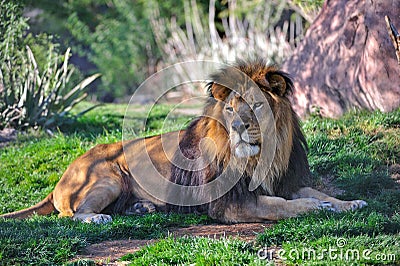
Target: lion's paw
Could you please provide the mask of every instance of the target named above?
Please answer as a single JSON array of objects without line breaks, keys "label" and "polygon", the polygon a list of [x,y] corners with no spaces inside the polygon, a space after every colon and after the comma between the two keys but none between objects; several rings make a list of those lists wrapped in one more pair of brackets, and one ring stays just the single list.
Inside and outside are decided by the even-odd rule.
[{"label": "lion's paw", "polygon": [[155,206],[152,202],[145,200],[141,200],[137,202],[132,206],[127,209],[125,213],[127,215],[141,215],[154,212],[156,211],[156,207]]},{"label": "lion's paw", "polygon": [[353,211],[367,206],[368,205],[367,202],[366,202],[362,200],[353,200],[351,201],[341,201],[338,203],[336,203],[335,202],[333,211],[338,212],[349,211]]},{"label": "lion's paw", "polygon": [[353,210],[360,209],[367,206],[368,205],[367,202],[366,202],[362,200],[354,200],[349,202],[350,204],[349,203],[350,210]]},{"label": "lion's paw", "polygon": [[108,223],[112,221],[112,217],[110,215],[102,214],[97,214],[91,217],[88,217],[85,221],[85,222],[99,224],[104,224]]},{"label": "lion's paw", "polygon": [[112,221],[112,217],[110,215],[102,214],[89,213],[87,214],[75,214],[73,218],[73,220],[76,220],[81,221],[87,223],[103,224],[108,223]]}]

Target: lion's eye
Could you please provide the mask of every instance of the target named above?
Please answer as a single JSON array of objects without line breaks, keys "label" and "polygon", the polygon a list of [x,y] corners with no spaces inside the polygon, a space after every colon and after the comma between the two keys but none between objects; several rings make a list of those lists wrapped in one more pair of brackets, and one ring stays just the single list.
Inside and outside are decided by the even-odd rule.
[{"label": "lion's eye", "polygon": [[233,111],[233,107],[229,106],[226,106],[225,109],[227,112],[232,113]]},{"label": "lion's eye", "polygon": [[263,103],[262,102],[258,102],[254,104],[253,108],[256,109],[257,109],[263,106]]}]

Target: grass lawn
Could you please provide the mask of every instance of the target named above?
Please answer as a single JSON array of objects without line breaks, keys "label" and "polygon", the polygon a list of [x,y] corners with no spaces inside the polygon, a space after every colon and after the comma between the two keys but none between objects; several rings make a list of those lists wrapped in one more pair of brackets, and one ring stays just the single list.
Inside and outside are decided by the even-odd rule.
[{"label": "grass lawn", "polygon": [[[37,265],[65,264],[87,245],[107,240],[124,239],[146,239],[159,238],[160,241],[143,248],[138,252],[124,256],[122,260],[129,261],[134,265],[179,264],[224,265],[263,265],[271,263],[267,257],[280,257],[280,261],[286,264],[331,265],[400,264],[400,189],[391,176],[400,176],[400,110],[389,113],[351,112],[339,120],[311,117],[302,124],[310,146],[309,158],[316,186],[324,188],[327,182],[341,192],[338,197],[344,199],[365,199],[370,206],[359,211],[338,214],[322,211],[279,222],[259,235],[254,243],[250,244],[237,239],[223,239],[219,240],[195,237],[168,238],[168,228],[209,223],[210,219],[206,216],[154,214],[138,217],[115,217],[112,223],[104,225],[81,224],[66,218],[60,219],[55,216],[33,218],[25,220],[0,220],[0,265],[32,264]],[[66,168],[74,159],[98,143],[109,143],[121,140],[126,105],[104,105],[62,128],[51,137],[45,133],[32,132],[19,136],[17,141],[0,150],[0,214],[30,206],[43,198],[52,190]],[[130,133],[136,136],[150,135],[176,129],[188,122],[189,117],[184,115],[174,115],[164,124],[169,108],[164,105],[153,110],[145,128],[144,123],[147,112],[142,110],[128,113],[125,123],[136,130]],[[75,265],[92,265],[92,261],[77,261]]]}]

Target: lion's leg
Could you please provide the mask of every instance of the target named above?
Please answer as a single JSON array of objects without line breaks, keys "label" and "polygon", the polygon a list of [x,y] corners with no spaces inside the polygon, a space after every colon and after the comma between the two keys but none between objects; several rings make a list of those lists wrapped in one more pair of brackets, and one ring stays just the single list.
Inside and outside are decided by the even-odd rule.
[{"label": "lion's leg", "polygon": [[111,179],[107,179],[99,181],[91,187],[82,200],[73,216],[73,219],[85,222],[92,223],[107,223],[113,221],[110,215],[100,213],[103,211],[103,210],[117,199],[121,192],[121,188],[119,184]]},{"label": "lion's leg", "polygon": [[256,202],[251,201],[243,203],[239,203],[241,205],[229,206],[224,213],[224,220],[227,222],[257,222],[269,220],[270,221],[274,221],[297,216],[301,214],[320,209],[330,208],[333,206],[328,202],[323,201],[313,198],[302,198],[291,200],[287,200],[281,197],[259,196]]},{"label": "lion's leg", "polygon": [[340,212],[342,211],[353,210],[365,207],[367,204],[365,201],[361,200],[343,201],[327,195],[312,188],[308,187],[303,187],[293,195],[293,198],[314,198],[323,201],[327,201],[331,203],[332,203],[332,210],[335,211]]}]

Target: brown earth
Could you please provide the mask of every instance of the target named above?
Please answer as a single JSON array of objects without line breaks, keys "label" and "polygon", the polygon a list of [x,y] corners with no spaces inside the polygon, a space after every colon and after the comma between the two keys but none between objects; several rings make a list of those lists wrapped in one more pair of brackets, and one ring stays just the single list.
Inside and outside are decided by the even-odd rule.
[{"label": "brown earth", "polygon": [[18,132],[14,129],[8,128],[4,128],[6,129],[0,130],[0,148],[5,147],[9,143],[12,141],[16,140],[17,134]]},{"label": "brown earth", "polygon": [[[264,230],[272,225],[272,223],[247,223],[245,224],[223,225],[216,224],[210,225],[197,225],[184,228],[174,228],[169,231],[169,234],[175,237],[190,236],[206,237],[218,239],[231,237],[240,239],[249,242],[253,242],[258,234],[264,232]],[[122,240],[106,241],[88,246],[72,261],[87,259],[94,261],[99,265],[125,265],[126,263],[116,261],[124,255],[135,252],[145,246],[156,242],[157,240],[153,239],[149,240],[142,240],[128,239]]]}]

